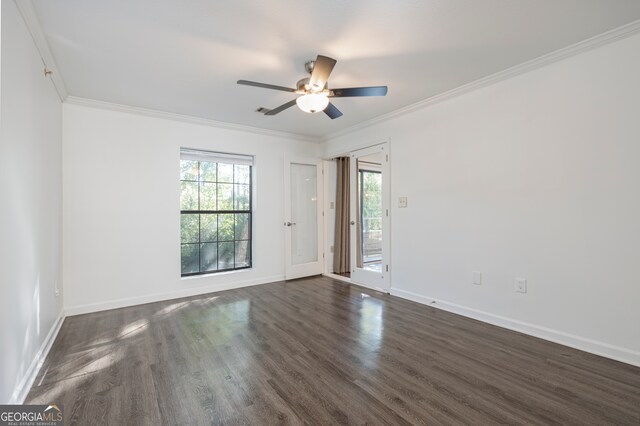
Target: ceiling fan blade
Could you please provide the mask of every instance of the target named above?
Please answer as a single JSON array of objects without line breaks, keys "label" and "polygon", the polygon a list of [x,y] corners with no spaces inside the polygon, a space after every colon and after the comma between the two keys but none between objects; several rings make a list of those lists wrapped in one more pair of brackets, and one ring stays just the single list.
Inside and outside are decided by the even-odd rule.
[{"label": "ceiling fan blade", "polygon": [[296,89],[280,86],[262,83],[244,80],[238,80],[236,84],[251,86],[264,88],[268,89],[284,91],[290,92],[294,92],[297,90]]},{"label": "ceiling fan blade", "polygon": [[335,65],[337,61],[336,60],[322,55],[318,55],[315,61],[312,73],[309,82],[310,87],[314,88],[314,87],[318,90],[323,90]]},{"label": "ceiling fan blade", "polygon": [[288,102],[276,108],[271,110],[264,114],[271,116],[271,115],[275,115],[291,107],[296,104],[296,99],[293,100]]},{"label": "ceiling fan blade", "polygon": [[337,89],[331,89],[332,97],[350,97],[373,96],[385,96],[387,93],[387,86],[374,86],[370,87],[343,88]]},{"label": "ceiling fan blade", "polygon": [[329,103],[327,107],[326,107],[324,111],[331,119],[335,119],[341,117],[343,114],[340,110],[335,107],[332,103]]}]

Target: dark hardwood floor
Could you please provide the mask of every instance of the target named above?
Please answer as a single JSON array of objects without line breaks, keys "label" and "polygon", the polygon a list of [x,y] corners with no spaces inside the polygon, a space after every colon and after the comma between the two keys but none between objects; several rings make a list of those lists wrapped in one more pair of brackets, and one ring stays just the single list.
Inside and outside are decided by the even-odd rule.
[{"label": "dark hardwood floor", "polygon": [[67,424],[95,425],[154,424],[420,424],[439,425],[456,424],[487,425],[491,424],[640,425],[640,369],[411,302],[322,277],[313,277],[67,318],[27,398],[27,403],[63,403]]}]

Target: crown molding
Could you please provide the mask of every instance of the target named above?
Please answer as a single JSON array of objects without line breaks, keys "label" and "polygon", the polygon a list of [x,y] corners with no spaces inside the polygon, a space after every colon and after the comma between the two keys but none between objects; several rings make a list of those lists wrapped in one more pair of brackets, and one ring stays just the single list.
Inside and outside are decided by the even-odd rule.
[{"label": "crown molding", "polygon": [[250,126],[224,122],[191,116],[146,108],[130,106],[108,102],[72,96],[67,96],[64,102],[70,104],[90,107],[134,114],[200,125],[268,136],[315,143],[321,143],[322,139],[307,135],[266,129]]},{"label": "crown molding", "polygon": [[362,129],[427,107],[464,94],[534,70],[610,43],[632,36],[640,31],[640,19],[630,23],[579,42],[495,73],[458,87],[425,99],[383,115],[368,120],[330,134],[323,138],[322,143],[330,140]]},{"label": "crown molding", "polygon": [[52,72],[50,77],[62,102],[68,97],[68,92],[62,76],[51,51],[31,0],[14,0],[20,14],[24,21],[44,64],[45,69]]}]

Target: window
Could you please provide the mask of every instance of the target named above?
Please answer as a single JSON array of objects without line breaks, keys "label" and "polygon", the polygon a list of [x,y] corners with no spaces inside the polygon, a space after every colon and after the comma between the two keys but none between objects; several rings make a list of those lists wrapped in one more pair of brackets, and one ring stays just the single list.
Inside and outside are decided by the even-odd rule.
[{"label": "window", "polygon": [[186,276],[250,268],[252,264],[251,249],[252,225],[252,173],[253,157],[247,156],[181,149],[180,168],[181,194],[180,198],[181,220],[181,275]]},{"label": "window", "polygon": [[359,191],[359,211],[361,227],[361,238],[363,263],[366,270],[367,265],[379,264],[382,260],[382,176],[381,171],[372,169],[380,167],[375,165],[368,165],[371,169],[360,167],[358,179]]}]

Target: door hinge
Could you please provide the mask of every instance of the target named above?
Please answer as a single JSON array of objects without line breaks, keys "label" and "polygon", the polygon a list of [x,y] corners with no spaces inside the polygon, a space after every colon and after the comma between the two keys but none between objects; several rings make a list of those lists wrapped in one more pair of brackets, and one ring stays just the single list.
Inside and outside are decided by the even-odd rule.
[{"label": "door hinge", "polygon": [[390,271],[389,270],[389,266],[387,263],[386,268],[386,272]]},{"label": "door hinge", "polygon": [[386,209],[386,214],[387,218],[389,215],[389,211],[390,210]]},{"label": "door hinge", "polygon": [[321,254],[323,255],[323,260],[325,257],[325,253]]},{"label": "door hinge", "polygon": [[389,161],[388,154],[386,154],[386,162],[388,162]]}]

